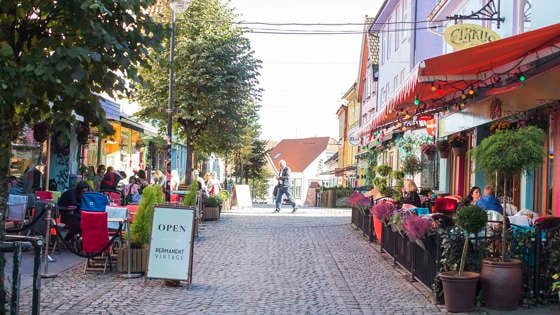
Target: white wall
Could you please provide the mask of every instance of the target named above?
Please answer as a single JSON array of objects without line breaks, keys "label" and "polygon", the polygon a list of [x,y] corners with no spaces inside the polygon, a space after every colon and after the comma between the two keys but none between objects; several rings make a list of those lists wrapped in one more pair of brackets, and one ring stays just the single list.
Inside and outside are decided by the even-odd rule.
[{"label": "white wall", "polygon": [[379,22],[388,22],[393,24],[386,24],[381,30],[380,39],[380,55],[379,76],[377,102],[379,111],[383,109],[387,101],[391,99],[399,88],[407,79],[409,75],[411,67],[411,31],[405,31],[407,24],[394,24],[394,22],[410,21],[414,19],[411,4],[411,0],[403,0],[396,6],[388,20]]}]

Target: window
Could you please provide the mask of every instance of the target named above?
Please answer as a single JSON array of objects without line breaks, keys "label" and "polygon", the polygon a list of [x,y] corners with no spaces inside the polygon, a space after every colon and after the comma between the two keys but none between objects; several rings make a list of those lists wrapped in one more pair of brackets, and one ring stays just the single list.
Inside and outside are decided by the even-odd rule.
[{"label": "window", "polygon": [[[411,22],[409,21],[408,12],[408,7],[407,0],[403,1],[402,2],[402,19],[401,17],[402,22]],[[415,24],[403,23],[402,26],[402,42],[406,41],[408,31],[406,29],[412,28]]]},{"label": "window", "polygon": [[520,25],[523,29],[521,30],[524,32],[528,31],[532,29],[533,11],[533,7],[531,1],[529,0],[521,0],[522,4],[521,8],[522,10],[521,15],[522,19]]},{"label": "window", "polygon": [[393,81],[393,85],[394,87],[393,92],[396,92],[398,90],[399,86],[399,81],[398,83],[399,77],[398,73],[397,75],[394,76]]},{"label": "window", "polygon": [[404,84],[405,69],[403,69],[405,68],[401,69],[400,74],[400,83],[401,85]]},{"label": "window", "polygon": [[301,199],[302,193],[302,179],[300,178],[294,178],[296,179],[292,179],[292,188],[291,186],[292,191],[292,195],[294,199]]}]

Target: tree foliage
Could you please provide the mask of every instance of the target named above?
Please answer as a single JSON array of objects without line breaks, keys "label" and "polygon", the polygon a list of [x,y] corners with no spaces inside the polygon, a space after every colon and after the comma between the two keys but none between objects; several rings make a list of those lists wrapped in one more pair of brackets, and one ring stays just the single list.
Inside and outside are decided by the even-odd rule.
[{"label": "tree foliage", "polygon": [[489,174],[493,174],[496,171],[501,174],[513,174],[518,171],[526,171],[534,169],[541,164],[545,155],[544,148],[544,141],[545,135],[542,129],[533,126],[529,126],[514,130],[506,130],[500,131],[486,138],[476,147],[472,151],[472,155],[476,163],[476,168]]},{"label": "tree foliage", "polygon": [[[24,126],[43,121],[54,123],[54,131],[61,140],[67,139],[74,113],[82,116],[89,122],[100,127],[102,131],[108,133],[112,131],[99,104],[100,93],[117,96],[127,92],[126,79],[138,80],[136,66],[145,63],[149,47],[159,46],[161,29],[146,12],[153,1],[97,0],[68,0],[62,1],[12,0],[0,2],[0,135],[0,208],[2,215],[0,219],[0,234],[3,235],[3,218],[6,210],[7,188],[6,176],[8,172],[11,153],[11,142]],[[0,274],[3,275],[3,260],[0,259]],[[0,275],[0,286],[5,283]]]},{"label": "tree foliage", "polygon": [[[257,120],[258,106],[255,101],[260,97],[260,91],[257,87],[260,64],[254,57],[248,39],[244,38],[240,28],[233,23],[234,12],[216,0],[194,0],[188,9],[177,17],[175,37],[176,46],[173,63],[174,75],[174,110],[173,118],[174,128],[185,141],[189,150],[206,153],[214,152],[220,154],[230,151],[234,148],[244,133],[242,129]],[[137,96],[142,110],[137,114],[142,118],[155,121],[164,131],[167,127],[168,76],[170,67],[169,56],[170,51],[168,47],[150,66],[142,69],[141,73],[147,84],[139,86]],[[190,160],[186,171],[190,173]]]}]

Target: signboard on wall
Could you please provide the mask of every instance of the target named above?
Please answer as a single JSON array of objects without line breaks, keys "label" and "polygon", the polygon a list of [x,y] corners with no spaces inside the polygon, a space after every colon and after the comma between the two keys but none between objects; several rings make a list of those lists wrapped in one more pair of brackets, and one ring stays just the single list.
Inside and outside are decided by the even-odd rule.
[{"label": "signboard on wall", "polygon": [[491,42],[500,39],[500,37],[497,33],[490,29],[476,24],[456,24],[458,25],[453,25],[447,28],[444,33],[444,39],[455,51]]},{"label": "signboard on wall", "polygon": [[360,138],[358,132],[358,127],[354,127],[350,129],[348,133],[348,143],[353,146],[359,146],[360,144]]},{"label": "signboard on wall", "polygon": [[194,213],[194,209],[164,205],[154,207],[152,225],[152,230],[150,243],[147,276],[149,278],[154,278],[178,280],[183,280],[191,283],[192,275],[192,268]]}]

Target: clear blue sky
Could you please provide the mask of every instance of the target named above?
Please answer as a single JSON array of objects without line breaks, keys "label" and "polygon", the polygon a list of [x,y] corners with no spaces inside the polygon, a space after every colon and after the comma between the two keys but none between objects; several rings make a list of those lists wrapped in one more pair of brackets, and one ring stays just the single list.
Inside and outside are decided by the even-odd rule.
[{"label": "clear blue sky", "polygon": [[[248,33],[246,37],[250,39],[257,58],[263,61],[260,82],[264,91],[261,103],[260,122],[262,126],[262,138],[274,140],[320,136],[338,137],[338,122],[336,118],[336,111],[341,104],[341,97],[357,79],[361,40],[361,34],[343,35],[288,35],[254,34]],[[232,0],[229,5],[239,14],[237,21],[296,23],[363,23],[365,15],[376,16],[381,0],[287,0],[281,1],[259,0]],[[317,30],[348,31],[360,31],[364,28],[358,25],[350,26],[291,26],[251,25],[256,28]]]}]

